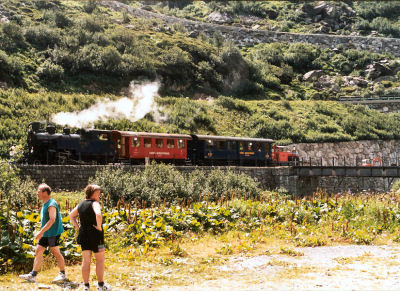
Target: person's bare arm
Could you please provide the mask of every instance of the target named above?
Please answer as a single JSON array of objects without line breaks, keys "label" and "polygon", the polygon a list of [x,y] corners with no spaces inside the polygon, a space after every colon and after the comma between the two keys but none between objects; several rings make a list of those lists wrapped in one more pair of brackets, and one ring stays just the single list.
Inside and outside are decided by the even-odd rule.
[{"label": "person's bare arm", "polygon": [[35,235],[35,239],[38,241],[42,238],[44,233],[53,225],[56,219],[56,207],[54,206],[50,206],[48,209],[49,216],[49,220],[41,230]]},{"label": "person's bare arm", "polygon": [[93,226],[97,229],[97,230],[102,231],[102,220],[101,207],[99,203],[97,202],[93,202],[92,206],[96,216],[96,222],[98,224]]},{"label": "person's bare arm", "polygon": [[77,231],[78,231],[80,227],[76,219],[79,213],[78,212],[78,206],[76,206],[71,212],[69,215],[70,220],[73,225]]}]

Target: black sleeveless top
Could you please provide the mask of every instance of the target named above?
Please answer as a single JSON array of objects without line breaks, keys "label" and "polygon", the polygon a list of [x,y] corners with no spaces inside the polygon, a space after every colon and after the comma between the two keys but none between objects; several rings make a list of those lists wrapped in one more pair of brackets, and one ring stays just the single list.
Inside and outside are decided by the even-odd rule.
[{"label": "black sleeveless top", "polygon": [[79,230],[78,239],[78,244],[84,244],[97,245],[104,244],[104,230],[100,231],[95,228],[97,224],[96,219],[96,215],[93,209],[93,205],[92,205],[95,200],[83,200],[78,206],[78,211],[81,225]]}]

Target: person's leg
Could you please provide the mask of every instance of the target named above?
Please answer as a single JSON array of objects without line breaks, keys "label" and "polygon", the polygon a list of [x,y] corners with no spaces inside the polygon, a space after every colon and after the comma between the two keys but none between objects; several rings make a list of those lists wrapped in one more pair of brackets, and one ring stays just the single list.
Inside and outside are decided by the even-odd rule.
[{"label": "person's leg", "polygon": [[104,282],[104,278],[105,260],[105,252],[103,248],[102,250],[99,250],[96,254],[95,252],[96,264],[96,273],[98,282]]},{"label": "person's leg", "polygon": [[84,284],[88,284],[89,282],[90,271],[90,267],[92,251],[90,250],[83,250],[82,253],[82,276]]},{"label": "person's leg", "polygon": [[57,264],[61,272],[65,271],[65,263],[64,258],[61,253],[59,247],[60,246],[53,246],[55,247],[50,247],[50,250],[52,254],[53,254],[56,259]]},{"label": "person's leg", "polygon": [[43,259],[43,254],[46,248],[44,246],[38,245],[35,252],[35,257],[33,266],[33,270],[34,272],[38,272],[42,263]]}]

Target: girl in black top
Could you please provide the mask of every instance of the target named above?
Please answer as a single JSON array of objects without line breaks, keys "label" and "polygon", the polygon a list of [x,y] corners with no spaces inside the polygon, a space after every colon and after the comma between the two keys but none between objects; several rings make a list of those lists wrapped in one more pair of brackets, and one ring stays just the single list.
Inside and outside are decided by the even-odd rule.
[{"label": "girl in black top", "polygon": [[[86,198],[76,207],[72,211],[69,216],[71,222],[78,232],[78,242],[82,248],[82,275],[85,286],[83,290],[90,290],[89,283],[91,257],[93,251],[96,259],[96,273],[98,281],[97,291],[111,290],[111,286],[104,283],[103,277],[104,275],[104,262],[105,260],[104,255],[105,251],[104,244],[104,232],[102,226],[102,220],[101,207],[99,203],[100,191],[100,187],[97,185],[88,185],[85,190]],[[79,214],[80,226],[76,219]]]}]

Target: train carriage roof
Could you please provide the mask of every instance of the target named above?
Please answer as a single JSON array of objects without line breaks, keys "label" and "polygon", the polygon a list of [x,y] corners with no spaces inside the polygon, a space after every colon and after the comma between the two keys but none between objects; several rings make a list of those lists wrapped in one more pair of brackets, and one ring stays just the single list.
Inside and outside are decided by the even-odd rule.
[{"label": "train carriage roof", "polygon": [[113,131],[122,135],[123,136],[143,137],[156,138],[176,138],[187,139],[191,140],[192,138],[192,136],[183,134],[177,134],[159,133],[155,133],[141,132],[121,131]]},{"label": "train carriage roof", "polygon": [[272,143],[275,141],[271,139],[256,138],[244,137],[238,137],[220,136],[202,135],[192,135],[194,136],[201,140],[211,139],[214,140],[219,140],[238,141],[246,141],[259,142]]}]

